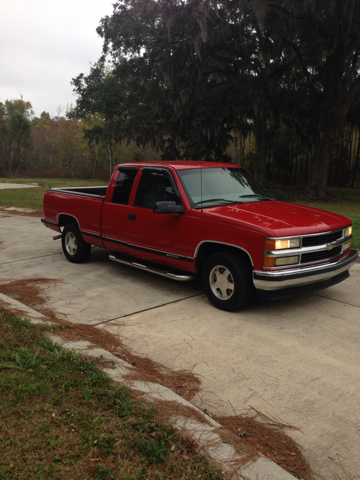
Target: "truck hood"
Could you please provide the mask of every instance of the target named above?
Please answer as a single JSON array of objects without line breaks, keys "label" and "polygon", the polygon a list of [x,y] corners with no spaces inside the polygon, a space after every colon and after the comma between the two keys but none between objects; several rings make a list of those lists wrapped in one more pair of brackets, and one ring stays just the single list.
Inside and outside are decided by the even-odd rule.
[{"label": "truck hood", "polygon": [[263,201],[251,203],[227,205],[210,208],[205,208],[201,211],[197,210],[198,214],[203,217],[211,218],[216,221],[224,223],[229,223],[241,225],[263,231],[267,236],[292,236],[324,232],[337,229],[342,228],[351,224],[351,220],[340,215],[318,209],[277,201]]}]

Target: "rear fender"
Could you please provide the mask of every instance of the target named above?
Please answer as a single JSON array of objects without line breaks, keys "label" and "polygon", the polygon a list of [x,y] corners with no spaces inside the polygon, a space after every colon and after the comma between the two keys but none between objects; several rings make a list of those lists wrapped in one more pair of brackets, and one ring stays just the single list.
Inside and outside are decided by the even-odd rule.
[{"label": "rear fender", "polygon": [[63,213],[59,213],[57,217],[57,219],[59,227],[63,227],[68,224],[75,224],[81,232],[80,224],[75,216]]}]

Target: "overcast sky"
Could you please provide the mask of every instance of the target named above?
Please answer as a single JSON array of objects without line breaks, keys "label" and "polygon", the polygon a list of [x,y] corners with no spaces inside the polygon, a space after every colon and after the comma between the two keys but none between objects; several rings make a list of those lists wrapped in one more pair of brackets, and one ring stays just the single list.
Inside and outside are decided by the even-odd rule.
[{"label": "overcast sky", "polygon": [[114,0],[0,0],[0,102],[10,99],[18,99],[22,94],[24,101],[31,101],[36,117],[45,111],[55,116],[61,106],[63,116],[68,105],[75,103],[75,97],[72,91],[71,79],[82,73],[88,73],[91,65],[98,60],[101,54],[102,41],[95,31],[101,18],[112,13]]}]

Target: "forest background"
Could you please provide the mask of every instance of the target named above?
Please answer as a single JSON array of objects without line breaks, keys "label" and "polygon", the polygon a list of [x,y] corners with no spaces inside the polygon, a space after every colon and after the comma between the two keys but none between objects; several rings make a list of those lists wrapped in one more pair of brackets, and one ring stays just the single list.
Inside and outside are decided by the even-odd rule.
[{"label": "forest background", "polygon": [[0,176],[64,177],[107,178],[117,163],[174,159],[226,161],[243,165],[262,183],[301,186],[311,197],[325,197],[328,185],[357,187],[360,173],[360,0],[187,0],[123,0],[114,4],[113,15],[102,18],[96,32],[103,38],[103,55],[89,71],[71,80],[77,101],[69,111],[52,117],[46,112],[35,118],[30,102],[23,99],[4,99],[0,106]]}]

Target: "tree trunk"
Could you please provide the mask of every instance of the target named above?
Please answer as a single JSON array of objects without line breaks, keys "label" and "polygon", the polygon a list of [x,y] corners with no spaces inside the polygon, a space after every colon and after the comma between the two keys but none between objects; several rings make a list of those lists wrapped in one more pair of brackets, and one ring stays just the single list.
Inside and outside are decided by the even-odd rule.
[{"label": "tree trunk", "polygon": [[297,153],[296,155],[294,171],[293,185],[296,185],[297,177],[298,166],[298,162],[299,154]]},{"label": "tree trunk", "polygon": [[318,129],[318,137],[315,146],[314,159],[309,177],[309,181],[308,190],[311,196],[322,198],[326,196],[326,189],[328,181],[329,169],[333,154],[333,150],[337,133],[344,123],[346,114],[341,111],[338,115],[336,107],[332,105],[332,108],[325,108],[321,116]]},{"label": "tree trunk", "polygon": [[357,148],[355,162],[354,162],[352,178],[351,187],[354,187],[355,185],[357,172],[359,164],[360,154],[360,137],[359,132],[358,130],[357,141]]},{"label": "tree trunk", "polygon": [[255,122],[255,126],[254,130],[256,145],[254,171],[254,176],[260,184],[266,184],[267,178],[267,166],[266,162],[268,149],[268,133],[266,127],[266,121],[262,121],[264,120],[259,118]]},{"label": "tree trunk", "polygon": [[8,168],[11,173],[12,169],[12,141],[9,142],[8,159]]},{"label": "tree trunk", "polygon": [[112,144],[112,140],[111,138],[108,142],[107,146],[108,154],[109,163],[110,173],[110,177],[109,177],[110,179],[113,172],[113,157]]},{"label": "tree trunk", "polygon": [[348,128],[350,129],[349,140],[349,145],[347,151],[346,165],[345,178],[345,186],[349,183],[350,179],[353,154],[353,146],[354,130],[354,126],[353,124]]},{"label": "tree trunk", "polygon": [[341,144],[342,142],[339,158],[337,164],[337,170],[336,174],[337,182],[337,186],[342,187],[346,186],[347,180],[347,167],[349,159],[349,154],[351,158],[351,147],[352,149],[351,140],[352,130],[350,126],[344,127],[344,133],[341,139]]},{"label": "tree trunk", "polygon": [[94,169],[93,171],[95,175],[96,172],[98,160],[98,149],[97,151],[98,146],[95,140],[94,145],[95,143],[95,154]]}]

